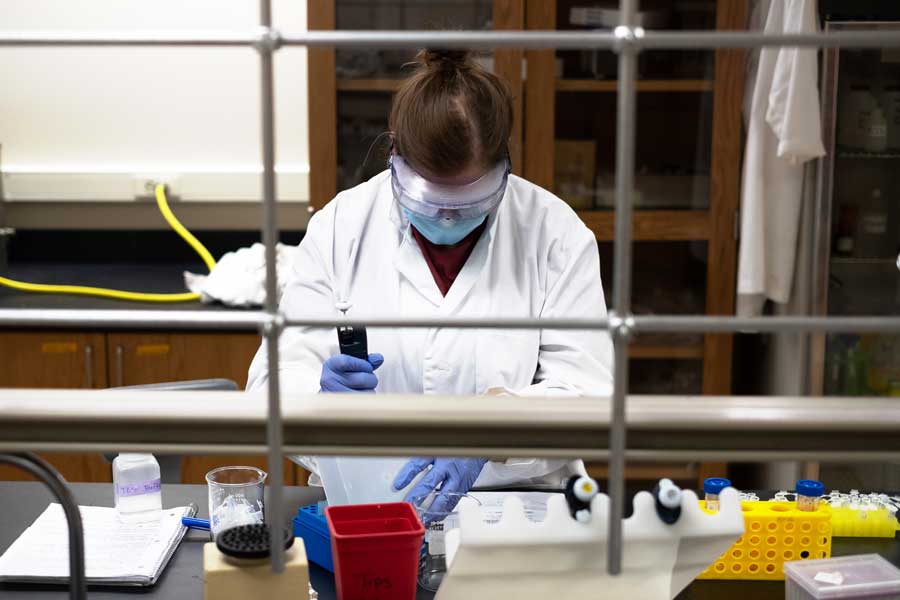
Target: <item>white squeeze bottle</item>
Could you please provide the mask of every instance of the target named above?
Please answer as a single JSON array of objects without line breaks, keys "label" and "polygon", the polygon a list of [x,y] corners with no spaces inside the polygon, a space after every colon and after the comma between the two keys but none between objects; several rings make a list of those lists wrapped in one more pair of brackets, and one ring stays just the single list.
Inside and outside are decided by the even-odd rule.
[{"label": "white squeeze bottle", "polygon": [[132,453],[121,453],[113,460],[113,478],[115,501],[115,506],[120,518],[127,521],[141,521],[157,519],[162,506],[160,470],[159,464],[152,454]]}]

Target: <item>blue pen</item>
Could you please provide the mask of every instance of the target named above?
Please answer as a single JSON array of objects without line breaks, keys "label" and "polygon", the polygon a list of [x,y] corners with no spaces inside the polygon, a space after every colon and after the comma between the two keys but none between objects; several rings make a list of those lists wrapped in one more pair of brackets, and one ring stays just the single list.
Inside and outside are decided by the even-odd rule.
[{"label": "blue pen", "polygon": [[208,520],[194,518],[188,517],[182,517],[182,525],[192,529],[210,530],[210,524]]}]

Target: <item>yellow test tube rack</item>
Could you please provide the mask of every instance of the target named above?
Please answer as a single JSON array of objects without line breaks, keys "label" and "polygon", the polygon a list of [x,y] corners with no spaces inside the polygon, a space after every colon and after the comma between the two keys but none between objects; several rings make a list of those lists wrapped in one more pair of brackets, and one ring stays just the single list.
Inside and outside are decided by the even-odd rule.
[{"label": "yellow test tube rack", "polygon": [[833,537],[880,537],[893,538],[900,527],[895,515],[885,507],[880,507],[875,510],[865,510],[845,506],[831,508],[832,514]]},{"label": "yellow test tube rack", "polygon": [[[752,580],[784,580],[783,566],[785,562],[798,560],[828,558],[831,554],[832,530],[832,518],[831,507],[820,501],[817,512],[798,511],[796,502],[750,501],[741,503],[745,525],[744,535],[721,556],[699,575],[697,579]],[[705,508],[704,501],[700,500],[701,506]]]}]

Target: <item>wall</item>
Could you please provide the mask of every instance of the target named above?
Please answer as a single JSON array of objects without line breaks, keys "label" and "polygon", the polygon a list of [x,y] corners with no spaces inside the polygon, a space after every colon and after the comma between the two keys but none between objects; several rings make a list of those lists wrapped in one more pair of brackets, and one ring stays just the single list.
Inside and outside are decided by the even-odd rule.
[{"label": "wall", "polygon": [[[256,201],[260,198],[259,60],[251,48],[5,48],[0,49],[0,138],[5,194],[7,201],[134,201],[144,176],[170,178],[175,193],[188,201]],[[258,25],[258,3],[253,0],[0,0],[0,30],[183,31],[248,30]],[[277,146],[280,200],[305,201],[308,197],[308,160],[306,50],[299,48],[281,49],[275,57]],[[274,26],[293,32],[306,30],[306,2],[302,0],[273,0]]]}]

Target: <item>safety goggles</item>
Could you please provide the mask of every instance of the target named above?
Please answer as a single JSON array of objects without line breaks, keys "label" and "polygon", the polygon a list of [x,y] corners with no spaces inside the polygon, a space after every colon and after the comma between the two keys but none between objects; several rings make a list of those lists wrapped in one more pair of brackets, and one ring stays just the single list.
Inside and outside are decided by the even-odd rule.
[{"label": "safety goggles", "polygon": [[485,215],[499,204],[505,192],[510,171],[510,164],[508,160],[502,161],[480,178],[472,183],[461,185],[447,185],[437,184],[426,179],[415,172],[400,155],[392,155],[389,161],[393,193],[399,204],[408,210],[426,217],[434,218],[452,215],[460,219],[471,218]]}]

